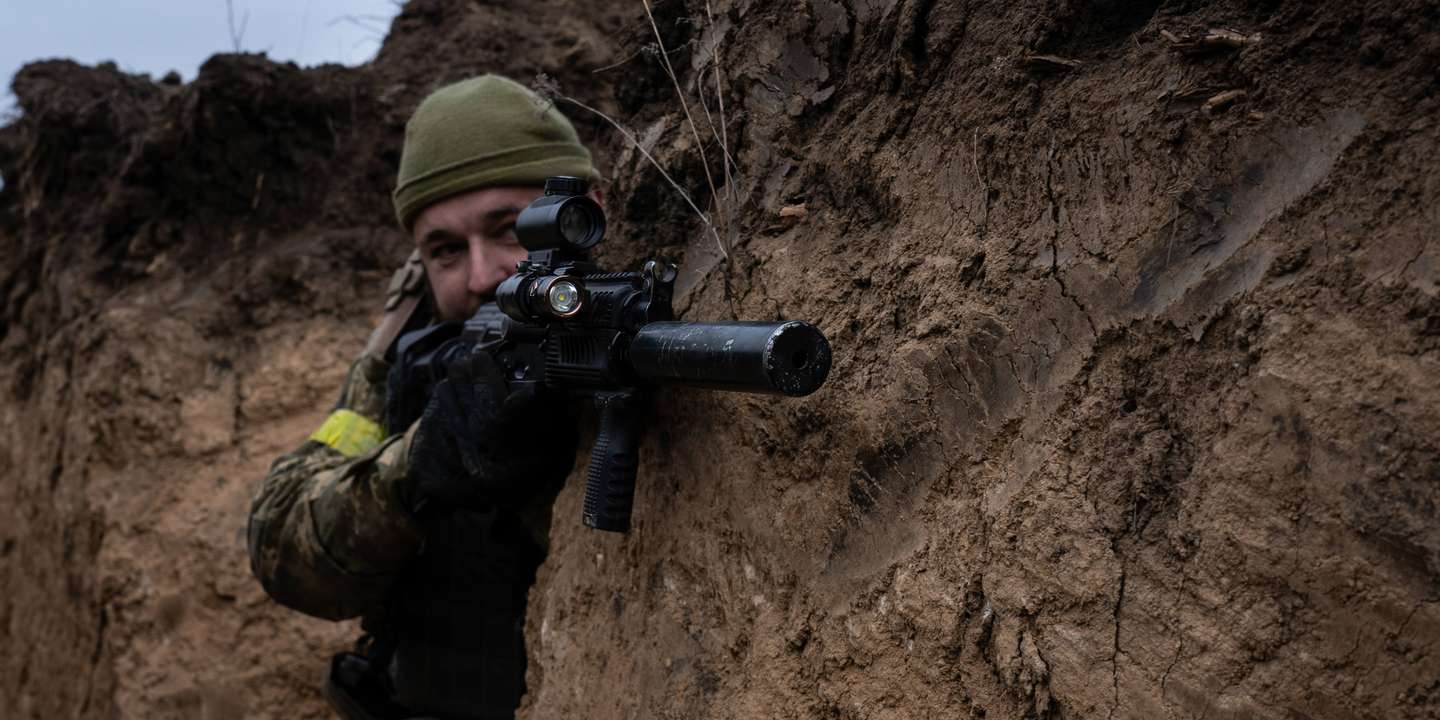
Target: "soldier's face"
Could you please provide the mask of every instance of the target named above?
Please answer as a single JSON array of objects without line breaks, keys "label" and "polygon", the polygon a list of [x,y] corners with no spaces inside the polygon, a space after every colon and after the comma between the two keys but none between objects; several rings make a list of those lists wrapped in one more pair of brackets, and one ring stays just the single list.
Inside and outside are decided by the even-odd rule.
[{"label": "soldier's face", "polygon": [[434,297],[440,319],[446,321],[464,320],[474,314],[482,303],[492,300],[497,286],[516,271],[516,263],[527,258],[527,252],[519,243],[514,232],[515,220],[520,211],[542,194],[542,189],[529,187],[497,187],[477,190],[443,200],[424,209],[416,218],[413,233]]}]

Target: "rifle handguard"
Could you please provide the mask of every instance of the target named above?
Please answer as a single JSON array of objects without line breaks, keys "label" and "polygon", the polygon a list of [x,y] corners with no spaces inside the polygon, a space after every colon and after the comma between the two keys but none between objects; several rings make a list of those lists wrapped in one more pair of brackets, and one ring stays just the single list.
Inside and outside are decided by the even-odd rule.
[{"label": "rifle handguard", "polygon": [[630,526],[638,464],[639,424],[643,396],[636,391],[599,392],[595,396],[595,405],[600,417],[600,426],[589,464],[583,510],[583,522],[587,527],[614,532],[627,532]]}]

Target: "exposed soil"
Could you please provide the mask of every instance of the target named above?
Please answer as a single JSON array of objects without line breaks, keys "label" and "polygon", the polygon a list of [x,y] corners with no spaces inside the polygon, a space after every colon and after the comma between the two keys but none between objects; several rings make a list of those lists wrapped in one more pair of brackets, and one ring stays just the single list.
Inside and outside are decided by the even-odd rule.
[{"label": "exposed soil", "polygon": [[[613,230],[603,260],[624,268],[654,254],[683,263],[679,307],[688,319],[810,319],[830,336],[836,363],[825,389],[801,401],[678,390],[661,396],[645,445],[633,532],[623,537],[583,529],[577,476],[557,500],[549,557],[531,596],[528,717],[921,718],[1440,718],[1440,175],[1440,2],[1213,2],[843,0],[660,2],[654,16],[698,130],[692,134],[641,5],[411,0],[370,67],[300,69],[255,56],[217,55],[188,86],[58,61],[27,66],[14,83],[23,114],[0,134],[0,578],[0,702],[9,718],[326,718],[317,687],[327,657],[355,637],[354,624],[314,621],[272,604],[249,575],[242,538],[250,494],[271,460],[317,427],[379,310],[387,273],[408,252],[388,203],[404,120],[430,88],[487,69],[558,89],[617,118],[702,207],[714,205],[726,254],[656,169],[602,118],[565,106],[606,163]],[[735,161],[728,184],[719,136]]]}]

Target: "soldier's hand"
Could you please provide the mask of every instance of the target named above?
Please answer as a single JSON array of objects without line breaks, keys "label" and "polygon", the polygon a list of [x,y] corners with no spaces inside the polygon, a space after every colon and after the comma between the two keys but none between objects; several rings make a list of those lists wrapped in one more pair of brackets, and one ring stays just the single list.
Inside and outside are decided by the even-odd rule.
[{"label": "soldier's hand", "polygon": [[500,369],[487,351],[477,351],[448,367],[447,378],[436,385],[410,441],[407,480],[401,499],[412,514],[420,516],[448,507],[483,508],[496,505],[517,506],[537,494],[557,489],[573,466],[577,439],[573,404],[560,399],[536,397],[531,393],[509,392]]}]

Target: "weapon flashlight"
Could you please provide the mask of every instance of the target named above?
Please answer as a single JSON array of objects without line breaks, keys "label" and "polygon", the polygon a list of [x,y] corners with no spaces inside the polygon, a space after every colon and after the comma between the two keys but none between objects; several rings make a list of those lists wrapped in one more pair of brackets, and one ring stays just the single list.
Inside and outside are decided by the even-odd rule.
[{"label": "weapon flashlight", "polygon": [[567,318],[573,316],[579,312],[583,304],[583,292],[579,285],[572,279],[563,277],[549,277],[536,283],[536,293],[544,295],[549,310],[556,318]]}]

